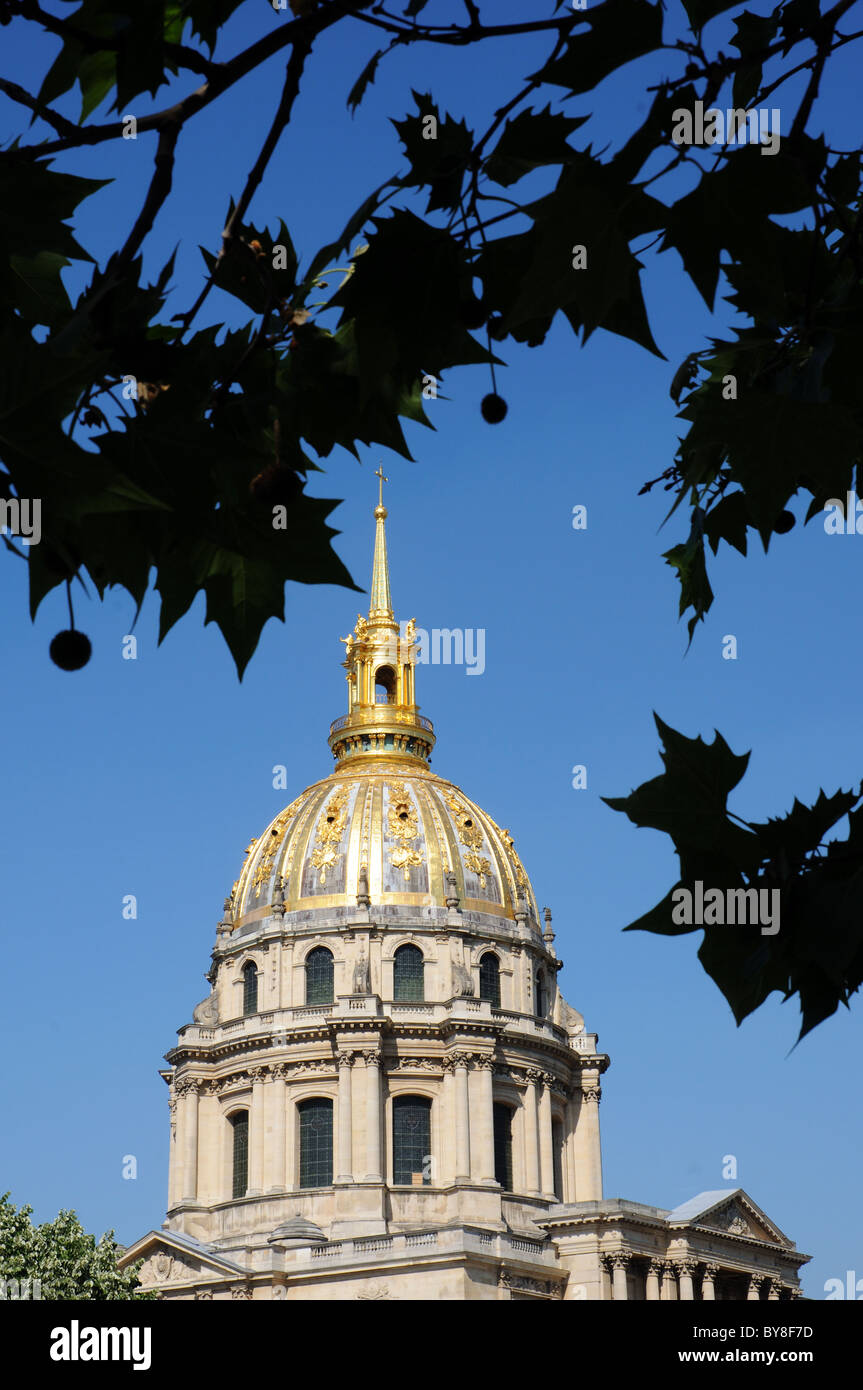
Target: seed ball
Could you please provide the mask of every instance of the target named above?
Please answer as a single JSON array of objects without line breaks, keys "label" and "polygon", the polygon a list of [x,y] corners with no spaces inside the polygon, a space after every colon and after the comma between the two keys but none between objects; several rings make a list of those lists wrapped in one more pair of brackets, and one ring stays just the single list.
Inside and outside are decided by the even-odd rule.
[{"label": "seed ball", "polygon": [[500,396],[495,393],[488,393],[481,402],[481,413],[486,422],[493,424],[499,423],[505,418],[508,408],[506,401]]},{"label": "seed ball", "polygon": [[92,645],[85,633],[72,629],[60,631],[52,640],[49,649],[49,654],[53,662],[62,670],[71,671],[81,669],[89,662],[92,652]]}]

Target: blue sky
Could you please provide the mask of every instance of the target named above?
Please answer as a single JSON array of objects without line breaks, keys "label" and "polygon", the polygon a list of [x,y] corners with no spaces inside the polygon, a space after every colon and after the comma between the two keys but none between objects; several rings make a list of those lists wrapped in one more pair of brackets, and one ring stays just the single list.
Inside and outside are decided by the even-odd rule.
[{"label": "blue sky", "polygon": [[[497,385],[510,404],[506,422],[490,428],[478,414],[488,370],[474,366],[451,373],[429,411],[437,431],[405,426],[416,463],[368,450],[362,463],[335,453],[309,485],[315,495],[341,497],[336,548],[360,585],[369,585],[378,459],[387,470],[391,577],[397,615],[423,626],[486,629],[486,672],[477,678],[456,667],[421,667],[417,697],[438,732],[434,764],[512,831],[541,903],[552,906],[564,991],[610,1054],[602,1111],[605,1192],[672,1208],[699,1191],[723,1187],[724,1156],[737,1156],[738,1182],[813,1259],[803,1278],[808,1295],[822,1298],[824,1281],[862,1267],[858,1156],[863,1138],[856,1070],[863,1033],[863,1010],[841,1011],[793,1050],[799,1011],[775,996],[740,1028],[695,957],[701,933],[673,939],[620,931],[675,882],[677,862],[667,836],[637,829],[602,803],[661,771],[652,711],[691,737],[719,728],[735,752],[755,750],[731,809],[757,820],[859,781],[863,757],[856,603],[863,539],[827,537],[818,523],[776,539],[769,557],[722,552],[710,569],[718,599],[687,656],[674,576],[660,554],[684,535],[675,519],[659,534],[668,496],[637,491],[670,464],[681,428],[667,389],[680,360],[733,320],[722,300],[711,318],[673,255],[648,254],[643,284],[655,337],[667,362],[601,331],[581,350],[567,326],[555,327],[540,350],[505,345]],[[23,564],[4,559],[3,798],[0,827],[7,979],[0,1029],[6,1061],[0,1183],[43,1220],[74,1206],[88,1228],[130,1241],[163,1219],[167,1192],[168,1093],[156,1070],[201,997],[217,920],[248,843],[285,803],[332,767],[325,734],[345,705],[340,643],[362,600],[340,588],[288,586],[285,625],[270,623],[241,685],[217,629],[203,629],[203,600],[157,649],[158,598],[149,597],[137,627],[138,660],[121,659],[134,608],[125,594],[76,604],[77,622],[93,639],[94,659],[80,674],[63,674],[48,661],[48,641],[67,621],[62,590],[29,623]],[[547,39],[504,40],[482,55],[430,49],[390,56],[353,121],[344,98],[378,38],[355,23],[327,36],[308,65],[294,119],[251,207],[252,220],[275,227],[282,215],[304,260],[335,235],[367,192],[403,165],[390,121],[412,108],[411,85],[479,126],[541,62]],[[200,117],[182,138],[174,187],[144,261],[152,277],[181,241],[169,315],[190,305],[200,285],[200,243],[216,250],[229,194],[239,194],[277,102],[284,62],[279,57]],[[95,147],[62,166],[116,182],[82,206],[78,239],[102,260],[132,225],[155,144],[145,136],[118,151]],[[581,139],[615,145],[636,126],[661,63],[645,61],[610,79]],[[860,94],[845,54],[817,114],[825,130],[847,149],[859,130]],[[2,70],[32,89],[55,53],[12,24]],[[225,34],[228,55],[281,19],[263,4],[245,4]],[[0,139],[23,127],[18,108],[0,97]],[[231,301],[215,292],[207,303],[213,320],[236,321]],[[288,793],[272,790],[273,765],[288,766]],[[799,90],[790,84],[781,109],[787,130]],[[513,0],[496,0],[501,22],[525,11]],[[587,765],[587,790],[571,788],[572,765]],[[588,506],[587,531],[572,530],[572,507]],[[737,635],[738,660],[722,660],[722,638]],[[122,918],[123,895],[138,897],[138,920]],[[137,1156],[137,1180],[121,1178],[125,1154]],[[731,22],[713,26],[727,49]]]}]

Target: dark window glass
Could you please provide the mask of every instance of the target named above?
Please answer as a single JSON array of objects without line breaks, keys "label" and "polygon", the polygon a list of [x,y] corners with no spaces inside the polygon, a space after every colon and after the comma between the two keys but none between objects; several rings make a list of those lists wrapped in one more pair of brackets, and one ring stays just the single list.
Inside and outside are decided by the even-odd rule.
[{"label": "dark window glass", "polygon": [[232,1187],[232,1196],[236,1198],[245,1196],[248,1182],[248,1139],[249,1119],[248,1112],[243,1111],[233,1115],[230,1119],[233,1132]]},{"label": "dark window glass", "polygon": [[500,1007],[501,1002],[500,991],[500,970],[498,958],[493,952],[488,952],[481,957],[479,973],[480,983],[480,999],[491,1002],[493,1006]]},{"label": "dark window glass", "polygon": [[512,1146],[512,1109],[507,1105],[495,1103],[493,1109],[494,1154],[495,1166],[495,1179],[505,1191],[513,1191]]},{"label": "dark window glass", "polygon": [[312,1098],[298,1104],[300,1127],[300,1187],[316,1187],[332,1185],[333,1141],[333,1104],[330,1099]]},{"label": "dark window glass", "polygon": [[424,997],[424,958],[420,949],[412,945],[403,945],[394,954],[394,1001],[422,1001]]},{"label": "dark window glass", "polygon": [[253,962],[248,962],[243,969],[243,1014],[248,1015],[256,1013],[258,1008],[258,979],[257,970]]},{"label": "dark window glass", "polygon": [[544,1017],[546,1013],[546,995],[543,976],[541,971],[537,971],[535,979],[535,1013],[539,1016]]},{"label": "dark window glass", "polygon": [[563,1178],[562,1171],[563,1149],[563,1127],[559,1121],[554,1121],[552,1125],[553,1175],[554,1185],[554,1192],[559,1201],[563,1202]]},{"label": "dark window glass", "polygon": [[306,1004],[325,1004],[334,1002],[334,963],[332,954],[326,947],[317,947],[310,952],[305,962],[306,984]]},{"label": "dark window glass", "polygon": [[403,1096],[393,1099],[393,1184],[420,1185],[429,1185],[431,1181],[430,1128],[431,1101],[426,1097]]}]

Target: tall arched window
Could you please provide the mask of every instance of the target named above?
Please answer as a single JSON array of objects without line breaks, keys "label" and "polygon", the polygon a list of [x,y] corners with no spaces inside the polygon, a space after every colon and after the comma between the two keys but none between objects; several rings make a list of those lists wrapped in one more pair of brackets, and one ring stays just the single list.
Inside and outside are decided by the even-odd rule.
[{"label": "tall arched window", "polygon": [[334,962],[332,953],[326,947],[316,947],[307,956],[305,964],[306,988],[306,1004],[328,1004],[334,1002]]},{"label": "tall arched window", "polygon": [[394,986],[393,997],[394,1001],[422,1001],[424,997],[424,958],[421,950],[414,945],[406,944],[397,949],[394,956]]},{"label": "tall arched window", "polygon": [[243,1012],[244,1016],[256,1013],[258,1009],[258,973],[255,964],[250,961],[244,967],[242,972],[243,984]]},{"label": "tall arched window", "polygon": [[430,1121],[431,1101],[424,1096],[397,1096],[393,1101],[393,1184],[418,1185],[429,1185],[431,1181],[431,1146]]},{"label": "tall arched window", "polygon": [[541,1017],[545,1017],[547,1006],[546,991],[544,978],[542,970],[537,970],[535,977],[535,1014]]},{"label": "tall arched window", "polygon": [[333,1174],[333,1103],[331,1099],[315,1097],[301,1102],[297,1107],[299,1116],[300,1188],[328,1186],[332,1184]]},{"label": "tall arched window", "polygon": [[512,1110],[507,1104],[493,1103],[493,1121],[495,1178],[503,1190],[509,1192],[513,1190],[512,1139]]},{"label": "tall arched window", "polygon": [[249,1120],[248,1111],[240,1111],[231,1116],[229,1122],[232,1129],[232,1198],[245,1197],[248,1183],[248,1140]]},{"label": "tall arched window", "polygon": [[480,1000],[490,1001],[492,1005],[499,1008],[501,1003],[500,986],[500,967],[498,958],[494,952],[487,952],[481,957],[479,971],[480,993]]}]

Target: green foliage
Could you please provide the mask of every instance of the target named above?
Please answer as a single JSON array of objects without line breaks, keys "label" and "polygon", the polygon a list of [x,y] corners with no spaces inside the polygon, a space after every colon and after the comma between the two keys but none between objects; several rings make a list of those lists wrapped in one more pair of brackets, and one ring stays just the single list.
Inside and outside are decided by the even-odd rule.
[{"label": "green foliage", "polygon": [[[663,742],[665,771],[623,798],[603,798],[612,809],[624,812],[636,826],[662,830],[671,837],[681,865],[678,882],[657,906],[625,928],[669,935],[704,930],[699,959],[728,1001],[738,1025],[776,990],[787,1000],[797,994],[801,1011],[800,1039],[844,1004],[863,982],[863,805],[858,805],[863,789],[826,796],[822,790],[812,807],[796,801],[788,814],[760,823],[742,821],[727,810],[727,799],[746,771],[749,755],[734,755],[718,732],[712,744],[684,736],[654,716]],[[707,888],[779,892],[780,916],[776,933],[763,933],[759,925],[687,925],[672,920],[673,893],[682,887],[692,892],[699,881]],[[824,842],[826,833],[847,815],[850,827],[848,839]]]},{"label": "green foliage", "polygon": [[[469,4],[460,23],[430,0],[406,0],[399,15],[362,0],[295,0],[265,37],[222,61],[220,34],[241,0],[87,0],[60,16],[11,0],[5,11],[45,44],[46,74],[35,98],[7,80],[2,88],[37,124],[0,153],[0,496],[41,497],[43,541],[28,552],[31,613],[59,585],[125,589],[139,608],[152,586],[159,595],[162,638],[203,594],[241,675],[269,618],[285,616],[285,582],[354,584],[332,547],[334,501],[308,498],[304,480],[338,447],[355,456],[372,443],[410,457],[402,421],[424,424],[422,381],[468,363],[503,365],[490,343],[540,346],[560,313],[583,344],[600,328],[663,356],[652,332],[640,280],[649,248],[672,253],[711,309],[720,289],[737,318],[729,337],[694,346],[669,383],[686,431],[662,480],[673,496],[669,516],[688,507],[688,533],[666,550],[691,640],[714,600],[707,562],[723,542],[746,555],[750,529],[765,546],[788,529],[791,498],[808,499],[806,519],[861,482],[863,339],[863,162],[858,151],[835,151],[807,132],[819,84],[829,82],[834,48],[858,39],[836,34],[846,0],[823,12],[816,0],[786,0],[768,15],[738,12],[729,54],[710,49],[704,32],[729,0],[684,0],[692,34],[678,39],[654,0],[604,0],[583,10],[549,0],[547,16],[526,4],[523,22],[493,23],[488,6]],[[394,119],[393,175],[365,198],[332,241],[306,256],[272,207],[256,226],[247,211],[275,142],[268,137],[221,226],[200,229],[204,281],[196,303],[166,319],[174,257],[151,284],[142,283],[142,248],[168,194],[176,145],[221,93],[290,50],[276,133],[288,123],[307,56],[326,29],[343,23],[390,39],[366,60],[347,98],[354,113],[391,53],[419,43],[474,50],[482,62],[499,34],[548,32],[548,58],[476,130],[416,89],[409,114]],[[74,238],[75,209],[104,185],[54,168],[53,156],[103,142],[116,151],[123,124],[90,121],[104,103],[122,115],[142,94],[156,95],[175,78],[171,102],[139,124],[158,133],[158,152],[140,214],[103,267]],[[770,958],[757,970],[719,945],[703,948],[704,965],[727,984],[735,971],[749,983],[734,1008],[755,1007],[767,988],[799,988],[806,1025],[854,987],[854,942],[825,962],[802,910],[793,960],[774,940],[756,946]],[[758,108],[795,72],[803,93],[773,154],[747,144],[697,150],[672,144],[676,113],[716,102]],[[646,112],[633,85],[633,127],[617,149],[595,150],[578,135],[600,85],[626,66],[660,53],[663,73]],[[822,882],[824,933],[845,932],[844,908]],[[73,304],[62,276],[72,261],[92,265],[89,283]],[[78,128],[50,105],[77,86],[82,102]],[[679,817],[697,820],[698,787],[678,780]],[[195,329],[194,320],[210,292],[226,321]],[[819,880],[806,860],[795,874],[801,894]],[[833,851],[830,872],[849,868]],[[576,97],[582,114],[559,110]]]},{"label": "green foliage", "polygon": [[139,1266],[121,1271],[116,1267],[120,1249],[113,1239],[113,1231],[106,1232],[98,1241],[84,1230],[74,1211],[63,1210],[52,1221],[33,1226],[31,1221],[32,1207],[15,1208],[7,1193],[0,1196],[0,1279],[38,1282],[41,1299],[51,1301],[91,1301],[153,1299],[154,1293],[139,1291],[137,1276]]}]

